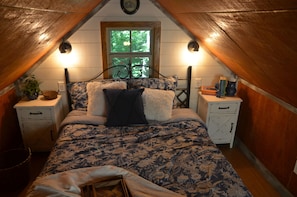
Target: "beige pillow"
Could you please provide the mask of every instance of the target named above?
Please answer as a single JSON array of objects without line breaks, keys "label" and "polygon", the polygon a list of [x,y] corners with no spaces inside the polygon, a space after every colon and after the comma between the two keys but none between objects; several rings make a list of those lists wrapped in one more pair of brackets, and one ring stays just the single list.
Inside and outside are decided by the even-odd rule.
[{"label": "beige pillow", "polygon": [[174,100],[175,95],[174,91],[168,90],[163,90],[146,88],[145,89],[142,95],[143,102],[144,108],[144,113],[146,117],[147,120],[151,120],[164,121],[170,119],[172,115],[173,100]]},{"label": "beige pillow", "polygon": [[104,84],[100,82],[89,82],[87,85],[88,102],[87,111],[87,115],[102,116],[106,116],[107,112],[106,107],[106,103],[104,94],[103,89],[127,89],[127,85],[126,82],[122,81],[115,81],[117,82],[106,83]]}]

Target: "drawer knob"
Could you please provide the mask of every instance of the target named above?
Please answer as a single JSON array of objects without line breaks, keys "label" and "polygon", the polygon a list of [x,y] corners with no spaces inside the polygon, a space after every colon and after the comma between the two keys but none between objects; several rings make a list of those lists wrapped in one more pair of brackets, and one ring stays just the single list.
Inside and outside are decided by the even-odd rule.
[{"label": "drawer knob", "polygon": [[231,107],[227,106],[229,107],[219,107],[218,109],[220,110],[225,109],[229,109]]},{"label": "drawer knob", "polygon": [[42,115],[44,113],[40,112],[31,112],[28,114],[33,115]]}]

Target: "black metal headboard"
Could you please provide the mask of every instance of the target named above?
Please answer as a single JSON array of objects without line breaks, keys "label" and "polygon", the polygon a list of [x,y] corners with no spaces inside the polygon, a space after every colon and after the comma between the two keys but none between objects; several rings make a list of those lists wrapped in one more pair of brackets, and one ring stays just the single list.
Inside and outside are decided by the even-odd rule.
[{"label": "black metal headboard", "polygon": [[176,98],[179,102],[179,106],[177,107],[184,108],[189,108],[190,100],[191,84],[192,66],[189,66],[187,69],[187,75],[186,79],[178,79],[181,80],[186,80],[186,87],[181,88],[177,88],[176,91]]},{"label": "black metal headboard", "polygon": [[[125,69],[120,69],[116,72],[114,77],[121,79],[139,78],[143,78],[142,77],[144,73],[142,72],[155,72],[160,76],[164,78],[166,78],[167,77],[151,68],[147,67],[146,66],[144,70],[142,65],[137,65],[133,66],[127,65],[118,65],[116,66],[112,66],[104,70],[96,76],[86,81],[91,81],[96,79],[100,77],[105,73],[112,69],[115,69],[120,67]],[[192,68],[190,65],[187,69],[187,74],[186,79],[177,79],[180,81],[186,81],[186,87],[178,88],[176,90],[176,98],[178,102],[176,107],[183,108],[189,108],[190,95],[191,87],[191,78]],[[70,83],[69,73],[67,68],[65,68],[65,74],[64,72],[66,87],[67,87],[68,87],[69,82]],[[66,88],[67,90],[67,98],[69,109],[70,112],[72,110],[70,92],[69,94],[68,88]],[[132,74],[132,70],[134,70],[134,73],[132,77]],[[137,68],[141,68],[139,67],[143,68],[137,70]]]}]

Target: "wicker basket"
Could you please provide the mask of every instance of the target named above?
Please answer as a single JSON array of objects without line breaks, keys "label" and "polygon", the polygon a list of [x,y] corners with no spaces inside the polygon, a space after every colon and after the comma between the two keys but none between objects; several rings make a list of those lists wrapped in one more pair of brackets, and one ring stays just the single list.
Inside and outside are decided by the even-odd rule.
[{"label": "wicker basket", "polygon": [[13,149],[6,151],[0,153],[0,189],[6,191],[12,191],[18,189],[27,185],[30,178],[30,170],[31,152],[29,148],[27,149],[22,148],[18,149]]},{"label": "wicker basket", "polygon": [[58,92],[56,91],[44,91],[43,93],[44,99],[49,100],[51,100],[57,98]]}]

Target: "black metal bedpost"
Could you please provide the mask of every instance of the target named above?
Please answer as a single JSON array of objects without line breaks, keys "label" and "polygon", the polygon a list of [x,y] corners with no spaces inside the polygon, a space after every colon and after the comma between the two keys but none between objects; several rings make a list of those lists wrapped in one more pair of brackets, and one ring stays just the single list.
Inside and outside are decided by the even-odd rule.
[{"label": "black metal bedpost", "polygon": [[67,87],[70,82],[69,77],[68,69],[66,68],[64,68],[65,83],[66,87],[67,100],[68,104],[69,112],[72,111],[71,103],[70,94],[68,90],[68,87]]},{"label": "black metal bedpost", "polygon": [[190,103],[190,99],[191,85],[191,80],[192,66],[189,66],[187,70],[187,100],[186,104],[187,106],[185,107],[189,108]]}]

